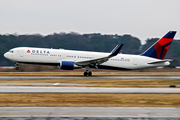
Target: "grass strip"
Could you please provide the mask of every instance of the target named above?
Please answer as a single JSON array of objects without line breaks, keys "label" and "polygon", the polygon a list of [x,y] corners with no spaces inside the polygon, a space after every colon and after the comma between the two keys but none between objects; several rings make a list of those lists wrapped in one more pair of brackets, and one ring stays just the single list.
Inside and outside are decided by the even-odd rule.
[{"label": "grass strip", "polygon": [[126,107],[124,106],[133,107],[180,107],[180,95],[172,94],[122,94],[0,94],[0,106],[112,106],[116,107],[117,106]]},{"label": "grass strip", "polygon": [[[0,83],[21,83],[21,87],[22,86],[64,86],[66,85],[61,85],[61,83],[66,83],[85,84],[87,85],[68,85],[66,86],[79,87],[134,87],[141,88],[139,87],[157,88],[168,88],[170,84],[171,85],[176,85],[180,83],[180,79],[90,79],[86,78],[88,79],[2,79],[1,78]],[[52,85],[28,85],[25,83],[52,83]],[[20,85],[7,85],[10,86],[20,86]],[[60,83],[57,85],[53,85],[53,83]],[[168,85],[166,86],[157,86],[159,85]],[[0,85],[1,86],[8,86],[6,85]],[[155,86],[150,86],[150,85],[154,85]],[[179,87],[178,85],[177,87]]]}]

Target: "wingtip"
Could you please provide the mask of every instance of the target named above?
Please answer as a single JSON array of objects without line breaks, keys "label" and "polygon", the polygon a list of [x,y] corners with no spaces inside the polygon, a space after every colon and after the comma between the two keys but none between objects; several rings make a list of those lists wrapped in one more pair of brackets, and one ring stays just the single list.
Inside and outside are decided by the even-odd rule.
[{"label": "wingtip", "polygon": [[110,56],[109,54],[110,57],[115,56],[118,54],[121,49],[123,45],[124,44],[118,44],[111,52]]}]

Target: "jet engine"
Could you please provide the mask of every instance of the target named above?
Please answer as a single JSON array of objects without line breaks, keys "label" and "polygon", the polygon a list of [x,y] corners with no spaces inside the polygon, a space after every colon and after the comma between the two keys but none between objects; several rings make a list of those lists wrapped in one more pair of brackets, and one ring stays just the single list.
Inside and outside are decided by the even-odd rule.
[{"label": "jet engine", "polygon": [[74,64],[74,62],[70,61],[60,61],[60,67],[59,65],[60,69],[68,70],[72,70],[77,68],[81,68],[81,67]]}]

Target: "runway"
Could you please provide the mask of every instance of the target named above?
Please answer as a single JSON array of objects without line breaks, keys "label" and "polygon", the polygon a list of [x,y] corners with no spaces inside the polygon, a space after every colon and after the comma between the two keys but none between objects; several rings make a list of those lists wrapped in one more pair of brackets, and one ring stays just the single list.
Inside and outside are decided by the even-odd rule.
[{"label": "runway", "polygon": [[166,118],[170,117],[171,118],[179,118],[180,116],[180,108],[178,107],[0,107],[0,117],[136,117],[141,118],[139,117],[148,118],[155,118],[153,117],[162,118]]},{"label": "runway", "polygon": [[76,76],[70,75],[72,76],[0,76],[0,79],[180,79],[180,76],[132,76],[134,75],[130,76],[106,76],[108,75],[104,76],[103,75],[99,76],[94,76],[88,77],[80,76]]},{"label": "runway", "polygon": [[122,88],[104,87],[44,87],[24,86],[1,86],[0,89],[0,93],[3,94],[7,94],[11,93],[18,94],[180,94],[180,88]]},{"label": "runway", "polygon": [[[74,85],[72,86],[81,85],[85,85],[90,87],[91,85],[92,87],[92,84],[88,84],[76,83],[62,83],[58,82],[60,83],[0,83],[0,85],[9,86],[9,85],[24,86],[28,86],[26,85],[32,86],[30,85],[34,86],[32,85],[38,85],[36,86],[40,85],[38,86],[42,85],[45,86],[43,85],[48,85],[52,86],[53,84],[53,86],[62,85],[63,87],[63,85],[67,86],[71,86]],[[168,87],[171,85],[136,85],[136,87],[145,87],[143,86],[152,87]],[[180,85],[176,85],[176,87],[179,87]],[[128,86],[126,85],[120,85],[123,86]]]},{"label": "runway", "polygon": [[60,85],[89,85],[91,84],[87,84],[73,83],[0,83],[0,85],[55,85],[53,86]]},{"label": "runway", "polygon": [[[148,75],[146,74],[153,75],[180,75],[180,72],[93,72],[94,75]],[[0,72],[0,75],[5,74],[7,74],[12,75],[12,74],[16,75],[21,74],[25,74],[26,76],[26,74],[30,75],[37,74],[42,75],[40,74],[53,75],[82,75],[83,71],[81,72]]]},{"label": "runway", "polygon": [[[6,93],[27,94],[47,94],[45,93],[54,94],[180,94],[180,88],[124,88],[104,87],[103,86],[97,87],[91,87],[91,84],[71,83],[60,83],[60,81],[56,83],[8,83],[0,83],[0,85],[4,85],[0,87],[0,93]],[[112,73],[108,72],[104,73],[93,73],[96,75],[89,77],[80,76],[78,75],[82,73],[73,73],[69,74],[69,72],[67,73],[42,73],[20,72],[21,73],[17,72],[13,73],[0,73],[0,74],[4,74],[7,76],[0,76],[0,79],[5,79],[9,80],[14,79],[36,79],[46,80],[51,79],[60,79],[58,80],[65,79],[116,79],[180,79],[180,73],[145,73],[141,72],[129,73],[131,72],[123,73]],[[89,87],[65,87],[55,86],[57,85],[85,85]],[[162,86],[166,87],[170,85],[153,85],[149,84],[144,86]],[[40,85],[38,86],[8,86],[10,85]],[[141,87],[145,85],[143,85],[137,83],[136,87],[137,86]],[[39,86],[42,85],[50,85],[52,86],[45,87]],[[175,86],[179,86],[178,84]],[[9,74],[9,76],[6,75]]]},{"label": "runway", "polygon": [[[82,76],[82,73],[12,73],[8,75],[1,75],[3,73],[0,73],[0,81],[1,80],[5,79],[0,85],[0,94],[180,94],[180,88],[136,88],[104,87],[103,86],[97,87],[92,87],[91,84],[81,84],[81,82],[77,83],[61,83],[60,79],[73,79],[77,80],[79,79],[83,80],[90,79],[145,79],[170,79],[168,80],[176,79],[180,79],[180,73],[168,73],[168,75],[165,73],[149,73],[146,75],[148,73],[110,73],[93,73],[94,75],[90,77],[86,77]],[[113,117],[125,117],[132,118],[130,117],[139,118],[180,118],[180,107],[42,107],[30,107],[0,107],[0,117],[77,117],[106,117],[104,118]],[[85,85],[88,87],[63,87],[57,85]],[[51,82],[51,79],[59,79],[57,81]],[[29,79],[27,83],[24,82],[24,79]],[[167,85],[158,85],[158,84],[154,86],[169,86]],[[43,87],[40,85],[47,85],[49,87]],[[14,79],[20,79],[18,83]],[[39,78],[42,82],[36,82]],[[50,78],[50,82],[43,81],[43,80],[49,80]],[[11,80],[14,80],[16,83],[11,82]],[[31,85],[38,85],[40,86],[29,86]],[[140,87],[143,87],[137,83]],[[16,86],[21,84],[22,86]],[[23,86],[24,85],[30,85],[28,86]],[[177,82],[180,80],[176,80]],[[6,84],[7,79],[8,81]],[[148,85],[151,86],[151,84]]]}]

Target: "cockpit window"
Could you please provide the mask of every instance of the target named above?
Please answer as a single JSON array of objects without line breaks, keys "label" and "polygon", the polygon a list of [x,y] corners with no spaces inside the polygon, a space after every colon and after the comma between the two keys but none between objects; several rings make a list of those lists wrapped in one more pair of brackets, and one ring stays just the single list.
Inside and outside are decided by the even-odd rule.
[{"label": "cockpit window", "polygon": [[15,51],[11,50],[8,52],[12,53]]}]

